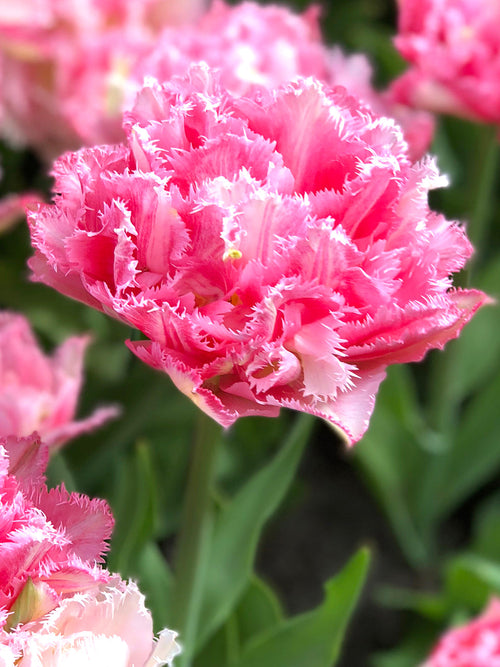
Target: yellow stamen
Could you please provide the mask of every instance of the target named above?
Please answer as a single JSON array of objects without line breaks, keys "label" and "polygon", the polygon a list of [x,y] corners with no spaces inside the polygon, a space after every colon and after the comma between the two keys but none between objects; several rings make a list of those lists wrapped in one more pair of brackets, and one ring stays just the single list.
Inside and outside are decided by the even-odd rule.
[{"label": "yellow stamen", "polygon": [[228,259],[232,260],[236,260],[241,258],[242,256],[242,252],[235,248],[229,248],[224,252],[223,257],[223,261],[227,261]]}]

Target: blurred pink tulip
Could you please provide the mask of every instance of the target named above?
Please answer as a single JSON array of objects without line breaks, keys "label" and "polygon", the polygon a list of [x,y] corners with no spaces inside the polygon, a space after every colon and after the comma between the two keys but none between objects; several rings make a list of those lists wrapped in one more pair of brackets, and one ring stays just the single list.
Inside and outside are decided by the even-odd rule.
[{"label": "blurred pink tulip", "polygon": [[342,85],[353,95],[372,105],[376,113],[395,117],[402,125],[414,159],[420,158],[430,144],[434,128],[432,117],[422,112],[418,113],[394,101],[390,95],[378,93],[371,83],[371,67],[364,55],[346,56],[338,48],[330,49],[322,43],[318,20],[319,12],[316,6],[299,15],[284,7],[259,5],[249,1],[233,7],[216,0],[205,14],[203,2],[161,3],[157,0],[101,2],[91,0],[81,3],[47,0],[39,3],[30,2],[30,11],[24,12],[22,2],[16,19],[0,11],[0,121],[4,136],[11,142],[31,145],[48,161],[66,150],[101,143],[114,143],[122,140],[121,113],[131,107],[146,75],[166,82],[174,75],[185,75],[192,62],[203,61],[220,70],[223,83],[233,94],[243,94],[254,84],[274,87],[300,76],[313,76],[333,86]]},{"label": "blurred pink tulip", "polygon": [[3,311],[0,315],[0,437],[14,436],[25,437],[36,431],[50,448],[58,448],[70,439],[98,427],[118,413],[118,409],[112,406],[100,408],[84,420],[75,420],[78,396],[82,382],[82,369],[84,352],[89,340],[88,336],[71,337],[58,348],[51,359],[40,350],[28,322],[23,316]]},{"label": "blurred pink tulip", "polygon": [[392,85],[392,94],[403,103],[420,108],[447,114],[459,115],[487,123],[500,124],[500,29],[500,3],[489,0],[399,0],[399,33],[396,39],[396,46],[412,67]]},{"label": "blurred pink tulip", "polygon": [[0,124],[3,136],[12,143],[32,146],[44,159],[49,160],[65,150],[100,142],[120,140],[120,115],[129,89],[128,78],[137,57],[153,46],[159,32],[167,25],[178,25],[195,19],[205,8],[206,0],[184,0],[180,2],[166,2],[159,0],[21,0],[14,7],[4,2],[0,8]]},{"label": "blurred pink tulip", "polygon": [[43,200],[38,194],[28,192],[20,194],[11,194],[0,199],[0,233],[7,231],[24,217],[26,208],[34,206]]}]

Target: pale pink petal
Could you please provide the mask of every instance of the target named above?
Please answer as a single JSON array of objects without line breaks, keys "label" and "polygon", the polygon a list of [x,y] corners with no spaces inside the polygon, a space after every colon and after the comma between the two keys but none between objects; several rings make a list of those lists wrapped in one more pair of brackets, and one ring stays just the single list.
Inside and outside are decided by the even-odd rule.
[{"label": "pale pink petal", "polygon": [[23,667],[41,664],[45,667],[62,667],[69,664],[77,666],[98,665],[107,666],[111,664],[123,667],[143,667],[170,664],[179,651],[174,632],[166,630],[161,633],[158,643],[154,641],[151,616],[144,606],[144,599],[133,582],[126,583],[115,577],[108,582],[95,587],[86,593],[78,593],[65,599],[43,619],[25,625],[14,632],[8,643],[17,644],[18,651],[22,656],[18,664]]},{"label": "pale pink petal", "polygon": [[176,641],[177,634],[171,630],[165,629],[160,632],[154,648],[153,652],[143,667],[158,667],[172,662],[173,658],[181,652],[181,648]]}]

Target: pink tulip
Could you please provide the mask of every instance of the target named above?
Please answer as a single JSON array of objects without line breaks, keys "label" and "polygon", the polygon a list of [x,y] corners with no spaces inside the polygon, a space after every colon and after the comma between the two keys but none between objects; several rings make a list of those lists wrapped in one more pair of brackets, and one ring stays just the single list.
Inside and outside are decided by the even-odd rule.
[{"label": "pink tulip", "polygon": [[44,473],[48,458],[48,447],[35,436],[21,439],[11,437],[0,440],[0,667],[61,667],[80,665],[130,667],[152,667],[168,664],[179,651],[174,632],[165,629],[156,641],[153,635],[152,619],[135,584],[125,582],[100,567],[113,524],[111,513],[106,502],[75,493],[68,493],[63,486],[49,490],[45,486]]},{"label": "pink tulip", "polygon": [[489,0],[399,0],[399,33],[396,39],[396,45],[403,56],[411,65],[410,69],[394,83],[392,93],[402,102],[416,107],[449,114],[460,115],[488,123],[500,123],[500,32],[498,28],[500,20],[500,4]]},{"label": "pink tulip", "polygon": [[476,619],[467,624],[448,631],[440,640],[423,667],[500,667],[500,601],[494,598],[484,613]]},{"label": "pink tulip", "polygon": [[[77,592],[81,592],[109,579],[109,574],[97,567],[107,546],[113,523],[107,502],[75,493],[68,493],[63,486],[49,490],[45,486],[43,475],[48,458],[48,447],[35,436],[21,439],[11,437],[0,441],[0,615],[3,619],[2,625],[35,620],[57,606],[62,599]],[[31,589],[35,593],[27,594]]]},{"label": "pink tulip", "polygon": [[127,96],[132,94],[138,84],[127,83],[137,57],[153,46],[159,32],[167,25],[178,25],[195,19],[205,8],[206,0],[184,0],[180,2],[166,2],[158,0],[21,0],[15,4],[2,3],[0,10],[0,121],[3,136],[14,144],[29,145],[35,148],[44,159],[49,160],[65,150],[99,142],[112,142],[120,139],[120,114]]},{"label": "pink tulip", "polygon": [[280,405],[322,416],[344,432],[349,443],[358,440],[366,430],[378,387],[389,364],[420,360],[430,348],[440,348],[459,331],[486,298],[480,291],[451,289],[450,274],[462,268],[472,249],[461,227],[428,209],[428,190],[445,184],[431,159],[413,165],[399,128],[390,119],[378,117],[340,88],[330,89],[309,78],[275,89],[256,88],[245,97],[234,97],[220,87],[208,67],[196,66],[187,77],[162,86],[151,80],[141,93],[133,111],[126,116],[127,145],[98,147],[63,156],[55,165],[55,204],[42,206],[29,216],[35,254],[30,263],[34,278],[140,329],[147,339],[127,344],[145,362],[168,373],[180,390],[225,427],[243,415],[277,415]]},{"label": "pink tulip", "polygon": [[117,416],[117,407],[106,407],[98,409],[93,415],[82,420],[75,420],[77,401],[82,381],[82,370],[84,351],[90,340],[87,336],[71,337],[60,346],[50,359],[40,349],[34,337],[28,322],[23,316],[3,311],[0,315],[0,437],[14,436],[25,437],[36,431],[52,449],[59,447],[72,438],[98,427],[111,418]]},{"label": "pink tulip", "polygon": [[133,582],[127,584],[115,576],[85,592],[77,593],[64,599],[52,610],[39,619],[26,623],[7,633],[0,632],[0,667],[9,667],[14,664],[18,667],[68,667],[73,666],[112,667],[157,667],[170,663],[180,650],[175,640],[176,634],[169,630],[161,631],[158,641],[154,639],[151,615],[144,605],[144,599]]},{"label": "pink tulip", "polygon": [[402,125],[414,159],[421,157],[432,140],[433,122],[429,114],[415,112],[394,101],[390,95],[377,93],[371,83],[371,67],[364,55],[346,56],[337,48],[329,49],[322,43],[316,6],[299,16],[284,7],[272,6],[263,7],[249,1],[233,7],[216,0],[204,15],[204,0],[177,3],[154,0],[99,2],[95,0],[63,3],[49,0],[28,3],[24,0],[14,13],[0,10],[0,80],[2,84],[0,98],[0,119],[5,137],[11,142],[32,145],[48,161],[66,150],[99,143],[114,143],[122,140],[121,112],[131,107],[145,76],[151,75],[165,82],[175,75],[185,75],[192,62],[205,61],[212,67],[221,69],[222,82],[233,94],[244,94],[253,83],[274,87],[300,76],[313,76],[333,86],[342,85],[382,115],[394,116]]}]

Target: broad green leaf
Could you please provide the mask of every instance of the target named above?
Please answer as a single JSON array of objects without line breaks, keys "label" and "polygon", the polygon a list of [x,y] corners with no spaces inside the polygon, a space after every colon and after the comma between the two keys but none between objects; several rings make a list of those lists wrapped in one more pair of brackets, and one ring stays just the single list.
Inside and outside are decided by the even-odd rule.
[{"label": "broad green leaf", "polygon": [[202,607],[199,625],[198,646],[202,646],[211,634],[228,618],[248,583],[260,534],[266,522],[280,505],[293,479],[304,448],[308,440],[315,419],[309,415],[301,415],[297,419],[290,435],[283,447],[266,467],[251,478],[229,504],[222,509],[216,520],[206,573]]},{"label": "broad green leaf", "polygon": [[154,472],[152,466],[151,454],[148,443],[141,441],[136,446],[133,456],[129,456],[122,464],[118,480],[118,492],[117,499],[113,506],[113,511],[116,522],[110,556],[108,560],[110,569],[119,571],[125,577],[135,569],[138,556],[147,540],[151,538],[154,532],[154,525],[156,498]]},{"label": "broad green leaf", "polygon": [[231,667],[333,667],[338,657],[346,628],[364,583],[369,562],[369,552],[364,548],[358,552],[341,572],[326,584],[326,593],[324,601],[317,609],[290,619],[252,640],[243,650],[240,658],[232,663]]},{"label": "broad green leaf", "polygon": [[247,588],[241,597],[235,613],[237,621],[238,631],[238,642],[242,645],[250,641],[254,636],[279,624],[283,619],[283,613],[280,602],[272,589],[261,579],[257,576],[253,575]]},{"label": "broad green leaf", "polygon": [[164,556],[156,543],[148,541],[141,550],[137,557],[132,574],[138,578],[141,591],[146,597],[146,605],[152,614],[156,633],[167,626],[172,606],[174,602],[172,598],[173,580],[172,574]]},{"label": "broad green leaf", "polygon": [[193,660],[193,667],[229,667],[230,661],[238,651],[237,642],[235,631],[235,621],[234,616],[230,616],[227,620],[211,637],[204,645],[202,649]]},{"label": "broad green leaf", "polygon": [[220,451],[218,457],[218,479],[221,486],[229,496],[233,496],[250,478],[254,474],[265,465],[276,448],[276,444],[284,441],[290,429],[292,415],[285,410],[278,417],[271,420],[265,417],[252,417],[238,420],[225,435],[224,446]]},{"label": "broad green leaf", "polygon": [[428,559],[428,548],[419,532],[414,511],[414,499],[418,492],[418,486],[427,461],[427,454],[422,443],[425,433],[425,429],[421,422],[421,418],[410,369],[404,366],[396,366],[389,369],[388,376],[381,387],[370,426],[362,441],[356,445],[353,454],[375,495],[389,518],[403,551],[410,562],[417,566]]},{"label": "broad green leaf", "polygon": [[500,329],[500,307],[498,303],[500,299],[500,257],[495,257],[474,279],[474,286],[481,289],[498,301],[494,304],[483,307],[464,328],[459,337],[454,343],[455,351],[454,361],[449,379],[453,397],[457,402],[478,389],[499,371],[500,363],[500,337],[497,333]]},{"label": "broad green leaf", "polygon": [[403,610],[410,610],[432,621],[441,622],[445,619],[448,610],[446,602],[442,594],[423,592],[419,590],[402,589],[385,586],[380,589],[376,594],[376,599],[380,604],[385,606]]},{"label": "broad green leaf", "polygon": [[465,410],[457,433],[443,463],[443,474],[434,500],[436,512],[441,517],[453,509],[494,475],[500,469],[500,412],[498,408],[498,397],[500,393],[500,375],[497,375],[491,383],[478,395],[470,403]]},{"label": "broad green leaf", "polygon": [[475,554],[493,561],[500,562],[500,494],[496,494],[481,505],[476,514],[474,520],[474,531],[471,549]]},{"label": "broad green leaf", "polygon": [[471,554],[463,554],[451,560],[446,569],[446,594],[450,601],[451,608],[462,606],[477,611],[481,610],[492,593],[500,594],[500,566],[496,563]]},{"label": "broad green leaf", "polygon": [[194,667],[225,667],[232,664],[238,658],[242,645],[248,642],[255,636],[277,625],[283,621],[283,615],[279,601],[270,587],[261,579],[257,576],[253,575],[247,588],[240,598],[238,606],[226,621],[202,648],[194,662]]}]

